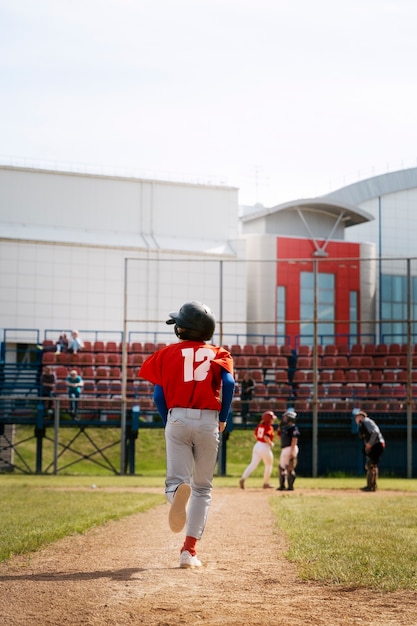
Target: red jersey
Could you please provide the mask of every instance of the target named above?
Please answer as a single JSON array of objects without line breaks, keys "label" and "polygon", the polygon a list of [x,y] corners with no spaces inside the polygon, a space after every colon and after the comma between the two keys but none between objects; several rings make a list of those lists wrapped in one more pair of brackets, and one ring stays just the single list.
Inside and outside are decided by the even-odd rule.
[{"label": "red jersey", "polygon": [[[274,430],[272,424],[266,424],[262,422],[255,427],[255,436],[258,442],[268,443],[273,440],[274,436]],[[269,435],[270,439],[265,439],[265,435]]]},{"label": "red jersey", "polygon": [[230,353],[226,349],[208,344],[204,342],[188,340],[169,345],[156,352],[146,359],[139,371],[138,376],[162,387],[166,403],[168,409],[179,407],[188,408],[220,410],[221,406],[220,390],[222,382],[220,370],[224,369],[233,376],[233,360]]}]

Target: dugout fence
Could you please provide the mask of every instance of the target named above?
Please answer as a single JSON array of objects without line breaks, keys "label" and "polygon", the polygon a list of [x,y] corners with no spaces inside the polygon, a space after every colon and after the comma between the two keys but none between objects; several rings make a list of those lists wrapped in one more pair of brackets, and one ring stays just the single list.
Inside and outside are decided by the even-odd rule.
[{"label": "dugout fence", "polygon": [[[287,406],[295,406],[301,416],[307,448],[304,443],[305,474],[314,476],[338,469],[323,458],[333,458],[343,472],[341,450],[358,443],[351,436],[351,408],[360,405],[381,422],[385,418],[406,462],[400,473],[409,477],[415,475],[414,445],[417,392],[417,299],[415,259],[394,259],[372,258],[250,260],[162,258],[125,259],[123,317],[123,328],[115,331],[79,330],[91,345],[80,357],[116,354],[119,394],[99,394],[96,385],[91,398],[83,397],[82,401],[95,407],[82,424],[70,424],[73,428],[87,432],[98,423],[100,428],[112,428],[119,431],[120,460],[116,472],[134,471],[134,448],[131,435],[133,406],[138,406],[144,428],[159,427],[150,387],[139,392],[138,370],[141,361],[149,352],[175,340],[172,331],[165,326],[166,314],[190,299],[204,300],[212,307],[218,320],[214,341],[227,346],[234,356],[238,389],[233,404],[233,428],[250,428],[266,405],[279,411]],[[18,385],[7,380],[7,368],[12,365],[6,355],[16,336],[26,329],[5,329],[2,345],[2,383],[0,424],[12,424],[7,398],[10,391],[19,392]],[[247,425],[239,422],[239,383],[243,372],[248,370],[257,377],[257,392],[251,404],[251,422]],[[103,422],[99,405],[111,403],[113,419]],[[50,341],[57,331],[48,329],[37,332],[37,342]],[[59,356],[52,367],[89,367],[84,363],[59,363]],[[60,396],[59,425],[62,421],[64,399]],[[297,283],[298,297],[295,307],[293,283]],[[31,364],[38,370],[43,361]],[[39,393],[35,382],[33,395]],[[110,369],[111,364],[107,361],[103,366]],[[295,274],[287,268],[296,267]]]}]

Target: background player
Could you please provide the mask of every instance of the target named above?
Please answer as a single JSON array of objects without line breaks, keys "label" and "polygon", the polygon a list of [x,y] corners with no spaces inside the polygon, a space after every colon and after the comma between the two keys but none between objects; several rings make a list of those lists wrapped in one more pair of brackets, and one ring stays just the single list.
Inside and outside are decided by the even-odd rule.
[{"label": "background player", "polygon": [[272,451],[274,435],[273,423],[277,416],[271,411],[267,411],[263,413],[260,423],[256,427],[254,431],[256,442],[253,447],[251,463],[246,468],[239,482],[240,487],[244,489],[245,481],[256,468],[262,459],[265,466],[263,480],[263,489],[273,488],[269,483],[273,467],[273,455]]},{"label": "background player", "polygon": [[297,465],[299,451],[298,440],[300,433],[298,428],[295,423],[297,415],[294,409],[287,409],[283,414],[278,430],[278,433],[281,439],[281,451],[279,463],[279,485],[277,489],[281,491],[286,489],[287,482],[287,490],[294,490],[294,484],[296,476],[295,469]]},{"label": "background player", "polygon": [[364,444],[363,450],[365,457],[365,465],[367,485],[360,490],[367,492],[373,492],[377,490],[378,468],[378,464],[385,447],[385,441],[378,426],[373,420],[369,418],[366,412],[360,409],[354,411],[355,420],[358,427],[358,433]]},{"label": "background player", "polygon": [[212,497],[212,481],[218,453],[219,433],[224,431],[234,392],[233,361],[229,352],[223,348],[206,343],[212,338],[215,328],[215,319],[211,310],[204,304],[194,301],[186,303],[176,312],[170,313],[166,324],[174,324],[175,335],[181,340],[156,352],[144,362],[139,372],[139,376],[155,384],[154,399],[165,426],[166,456],[166,470],[165,493],[170,504],[169,523],[172,532],[180,532],[186,525],[186,536],[180,552],[180,567],[200,567],[201,563],[196,554],[196,544],[203,534]]}]

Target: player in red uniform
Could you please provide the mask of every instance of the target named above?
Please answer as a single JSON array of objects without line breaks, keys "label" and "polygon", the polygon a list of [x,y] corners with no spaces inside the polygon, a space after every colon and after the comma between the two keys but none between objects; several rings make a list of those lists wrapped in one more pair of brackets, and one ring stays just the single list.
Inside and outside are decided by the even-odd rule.
[{"label": "player in red uniform", "polygon": [[262,416],[261,421],[256,427],[254,431],[256,442],[253,448],[251,462],[245,470],[239,482],[240,487],[244,489],[245,481],[256,468],[262,459],[265,466],[263,480],[263,488],[266,489],[272,488],[269,482],[273,467],[273,455],[272,451],[274,435],[273,423],[277,416],[271,411],[265,411]]},{"label": "player in red uniform", "polygon": [[206,305],[192,301],[184,304],[178,312],[171,312],[166,324],[175,324],[174,329],[179,341],[156,352],[144,362],[139,372],[139,376],[154,383],[154,400],[165,426],[166,456],[166,470],[165,493],[170,504],[169,523],[172,532],[180,532],[186,525],[186,536],[180,554],[180,567],[200,567],[201,563],[196,554],[196,544],[203,534],[212,497],[212,482],[218,453],[219,433],[224,431],[234,392],[233,360],[229,352],[223,348],[207,343],[212,337],[215,329],[215,319],[213,313]]}]

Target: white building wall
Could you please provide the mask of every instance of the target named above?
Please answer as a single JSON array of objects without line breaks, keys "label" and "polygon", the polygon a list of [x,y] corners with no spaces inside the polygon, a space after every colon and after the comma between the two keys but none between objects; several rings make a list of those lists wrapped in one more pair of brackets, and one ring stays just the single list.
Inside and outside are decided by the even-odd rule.
[{"label": "white building wall", "polygon": [[[277,250],[277,235],[249,235],[246,237],[247,247],[248,269],[248,295],[247,308],[248,332],[252,343],[261,343],[265,341],[263,337],[268,335],[271,339],[266,343],[273,343],[272,337],[274,336],[276,321],[276,286],[277,268],[276,264]],[[259,319],[257,323],[252,322]]]},{"label": "white building wall", "polygon": [[0,291],[2,299],[0,327],[10,329],[70,330],[76,328],[84,332],[85,339],[90,331],[122,331],[124,323],[125,271],[127,267],[126,281],[128,332],[154,332],[156,328],[168,333],[173,329],[164,325],[168,312],[177,308],[186,300],[196,299],[206,302],[214,311],[218,320],[227,321],[228,332],[240,330],[244,319],[247,293],[245,264],[239,261],[245,254],[245,243],[237,241],[238,217],[237,189],[229,188],[112,178],[6,168],[0,168]]}]

